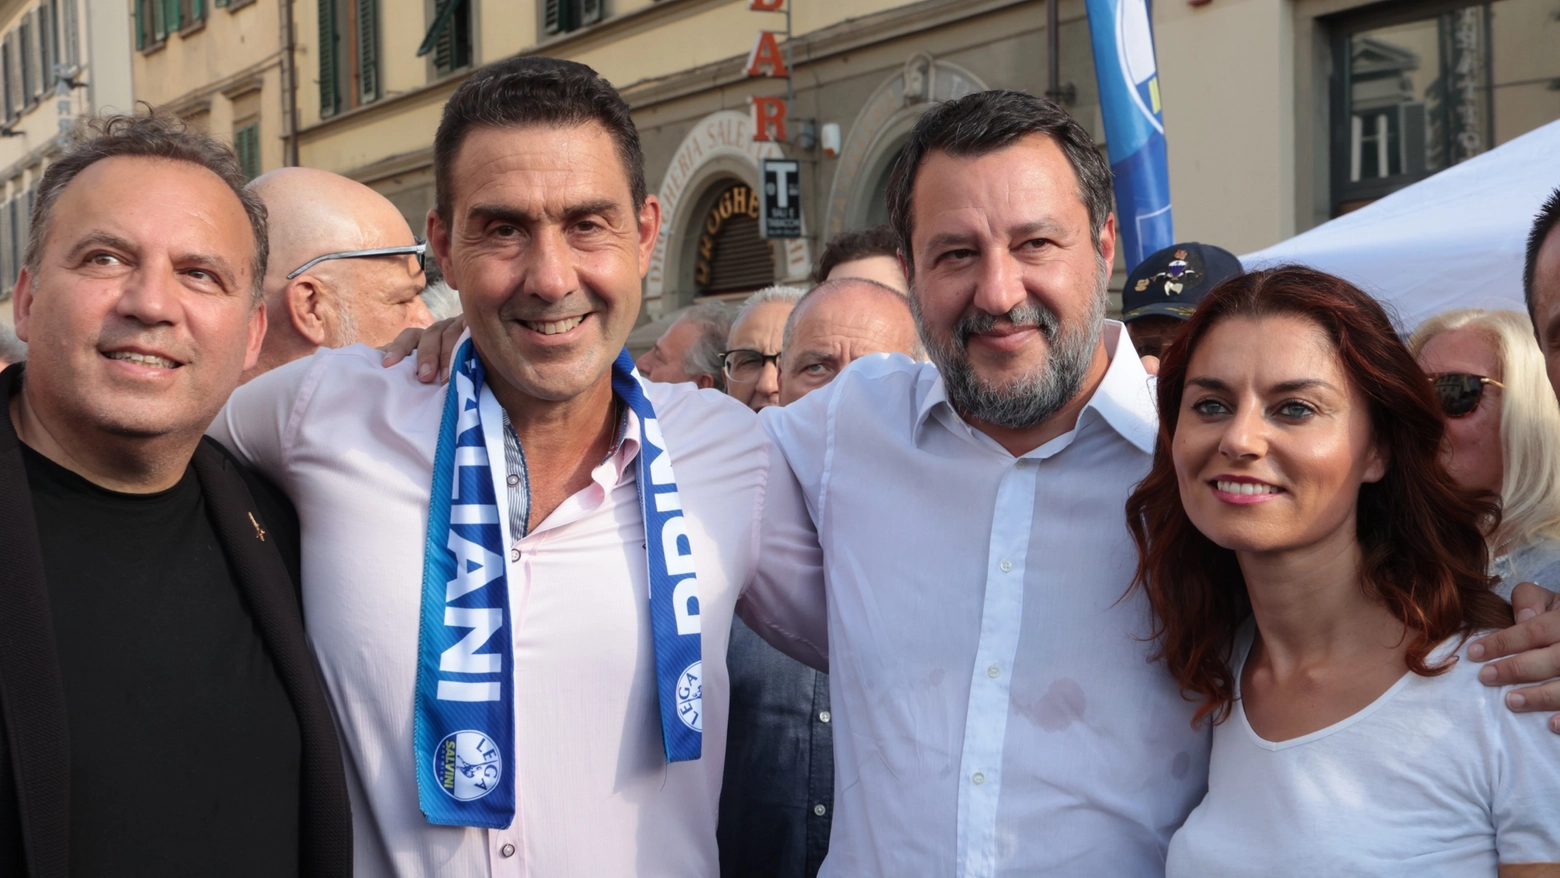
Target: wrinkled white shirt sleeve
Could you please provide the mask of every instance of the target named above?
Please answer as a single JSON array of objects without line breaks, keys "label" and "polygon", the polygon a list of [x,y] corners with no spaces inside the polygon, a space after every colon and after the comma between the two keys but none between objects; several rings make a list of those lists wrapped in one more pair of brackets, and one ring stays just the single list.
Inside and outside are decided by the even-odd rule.
[{"label": "wrinkled white shirt sleeve", "polygon": [[[827,611],[821,550],[813,512],[809,508],[795,467],[775,437],[775,420],[766,414],[781,412],[773,406],[760,416],[769,433],[767,479],[759,525],[756,573],[737,606],[739,617],[779,650],[819,670],[827,672]],[[824,403],[828,395],[820,390],[790,406],[805,417],[819,414],[812,402]],[[799,471],[814,474],[820,470],[803,466]]]}]

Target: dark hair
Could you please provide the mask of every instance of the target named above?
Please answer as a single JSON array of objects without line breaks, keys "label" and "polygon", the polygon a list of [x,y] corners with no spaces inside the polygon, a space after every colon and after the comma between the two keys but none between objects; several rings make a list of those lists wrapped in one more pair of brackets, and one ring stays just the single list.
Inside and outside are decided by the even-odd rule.
[{"label": "dark hair", "polygon": [[1128,498],[1127,522],[1140,556],[1132,587],[1144,589],[1153,612],[1157,654],[1185,693],[1202,700],[1193,722],[1224,720],[1235,695],[1230,652],[1237,631],[1252,609],[1235,553],[1215,544],[1194,526],[1183,507],[1171,450],[1191,356],[1211,328],[1228,319],[1292,315],[1314,323],[1331,337],[1344,371],[1368,404],[1373,439],[1384,451],[1389,465],[1381,481],[1362,485],[1357,502],[1357,533],[1362,555],[1360,580],[1410,631],[1406,661],[1411,672],[1429,677],[1447,669],[1426,665],[1430,650],[1448,637],[1475,629],[1510,625],[1511,608],[1489,588],[1487,534],[1499,523],[1496,495],[1459,488],[1439,460],[1444,423],[1431,386],[1379,303],[1344,280],[1306,268],[1283,267],[1230,278],[1211,291],[1163,354],[1156,388],[1160,425],[1151,471]]},{"label": "dark hair", "polygon": [[863,230],[842,232],[828,241],[818,261],[813,277],[814,284],[822,284],[835,267],[842,263],[875,256],[897,257],[898,239],[890,225],[878,225]]},{"label": "dark hair", "polygon": [[456,89],[445,105],[434,142],[434,162],[437,212],[447,225],[451,221],[452,165],[467,133],[474,128],[514,128],[530,126],[574,126],[596,121],[611,135],[627,176],[635,210],[643,206],[647,196],[643,156],[639,135],[628,106],[616,90],[592,68],[577,62],[547,57],[531,56],[507,59],[481,67]]},{"label": "dark hair", "polygon": [[1539,252],[1548,236],[1560,223],[1560,188],[1557,188],[1546,201],[1534,221],[1527,242],[1523,278],[1523,286],[1527,311],[1536,328],[1537,320],[1535,313],[1535,282],[1536,266]]},{"label": "dark hair", "polygon": [[1007,90],[991,90],[974,93],[937,105],[919,118],[889,177],[887,197],[890,222],[898,238],[908,272],[913,273],[911,240],[913,187],[920,166],[930,152],[940,150],[956,157],[977,157],[1005,148],[1024,136],[1039,133],[1053,138],[1064,152],[1078,180],[1078,194],[1089,212],[1091,237],[1097,250],[1100,232],[1111,213],[1112,181],[1110,167],[1088,134],[1063,110],[1051,101],[1022,92]]},{"label": "dark hair", "polygon": [[35,276],[39,268],[42,251],[55,204],[65,189],[82,171],[101,160],[118,157],[154,158],[189,163],[211,171],[227,185],[244,208],[256,242],[253,263],[253,294],[256,301],[261,300],[268,256],[267,212],[261,200],[246,188],[246,178],[231,147],[209,135],[188,129],[182,119],[155,112],[144,115],[113,115],[85,117],[78,122],[74,141],[45,171],[37,190],[30,218],[30,231],[23,262]]}]

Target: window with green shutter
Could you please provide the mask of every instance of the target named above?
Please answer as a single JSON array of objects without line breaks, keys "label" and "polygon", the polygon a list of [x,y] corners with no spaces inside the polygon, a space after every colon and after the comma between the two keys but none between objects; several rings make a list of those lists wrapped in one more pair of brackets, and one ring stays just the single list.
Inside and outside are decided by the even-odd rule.
[{"label": "window with green shutter", "polygon": [[5,35],[4,44],[8,50],[6,54],[6,72],[7,76],[6,91],[13,116],[20,116],[25,111],[25,102],[22,77],[22,64],[20,54],[21,41],[19,37],[20,29],[14,29]]},{"label": "window with green shutter", "polygon": [[44,39],[41,10],[35,8],[24,20],[29,22],[31,35],[29,48],[31,52],[32,72],[32,89],[29,93],[29,100],[35,102],[41,99],[49,82],[48,72],[45,66]]},{"label": "window with green shutter", "polygon": [[42,79],[42,92],[46,96],[52,93],[55,80],[55,67],[58,61],[56,27],[53,3],[45,3],[39,7],[38,13],[39,17],[40,52]]},{"label": "window with green shutter", "polygon": [[169,34],[176,33],[184,27],[183,12],[183,0],[163,0],[165,8],[164,13],[166,21],[166,29]]},{"label": "window with green shutter", "polygon": [[379,60],[378,33],[378,20],[379,0],[355,0],[355,16],[357,99],[360,104],[374,101],[380,96],[378,69]]},{"label": "window with green shutter", "polygon": [[12,41],[8,34],[5,39],[0,42],[0,92],[3,96],[4,121],[8,123],[14,120],[18,114],[18,108],[13,99],[13,86]]},{"label": "window with green shutter", "polygon": [[319,46],[319,63],[320,113],[322,117],[332,116],[340,110],[339,73],[337,67],[339,36],[337,25],[336,0],[318,0]]},{"label": "window with green shutter", "polygon": [[16,32],[18,34],[17,41],[20,49],[19,58],[21,73],[21,105],[25,107],[32,105],[36,84],[35,63],[35,47],[32,33],[31,16],[23,16],[22,21]]},{"label": "window with green shutter", "polygon": [[542,0],[542,29],[545,34],[555,34],[571,32],[581,27],[601,21],[605,15],[606,0]]},{"label": "window with green shutter", "polygon": [[61,34],[62,47],[61,52],[62,61],[68,65],[80,64],[79,27],[79,13],[75,0],[64,0],[60,8],[60,13],[57,17]]},{"label": "window with green shutter", "polygon": [[261,174],[259,151],[259,123],[257,121],[234,130],[235,151],[242,171],[247,179],[253,179]]},{"label": "window with green shutter", "polygon": [[137,48],[143,50],[155,49],[161,45],[169,32],[166,13],[168,0],[136,0],[135,4],[137,31]]},{"label": "window with green shutter", "polygon": [[436,75],[443,75],[470,66],[473,62],[471,7],[469,0],[439,0],[432,23],[417,53],[419,57],[432,54]]}]

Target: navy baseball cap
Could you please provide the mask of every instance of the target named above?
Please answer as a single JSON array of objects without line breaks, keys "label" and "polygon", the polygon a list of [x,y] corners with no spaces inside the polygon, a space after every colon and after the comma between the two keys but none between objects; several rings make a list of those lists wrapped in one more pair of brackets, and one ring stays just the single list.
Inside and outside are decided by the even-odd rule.
[{"label": "navy baseball cap", "polygon": [[1122,293],[1123,322],[1147,316],[1166,316],[1182,319],[1190,317],[1201,300],[1215,285],[1244,273],[1238,258],[1223,248],[1193,242],[1175,244],[1153,253],[1131,272]]}]

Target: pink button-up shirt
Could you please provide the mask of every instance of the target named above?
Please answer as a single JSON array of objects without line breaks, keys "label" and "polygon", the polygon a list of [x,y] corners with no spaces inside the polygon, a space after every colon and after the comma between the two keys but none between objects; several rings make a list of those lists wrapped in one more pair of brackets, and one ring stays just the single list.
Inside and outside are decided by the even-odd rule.
[{"label": "pink button-up shirt", "polygon": [[[646,390],[668,444],[697,567],[703,650],[704,753],[700,760],[667,765],[659,723],[642,522],[636,486],[639,425],[631,416],[623,442],[591,475],[593,480],[510,548],[509,585],[514,627],[517,816],[509,830],[431,826],[418,810],[412,735],[422,571],[433,459],[446,388],[419,384],[410,362],[384,370],[378,352],[360,346],[316,354],[268,373],[238,389],[209,432],[290,494],[301,519],[305,617],[341,729],[353,806],[357,875],[448,876],[715,876],[718,872],[715,830],[724,757],[729,685],[724,658],[732,615],[739,599],[782,618],[811,617],[786,603],[822,600],[821,567],[815,535],[794,477],[749,410],[725,396],[684,385],[652,384]],[[791,632],[822,650],[823,632]]]}]

